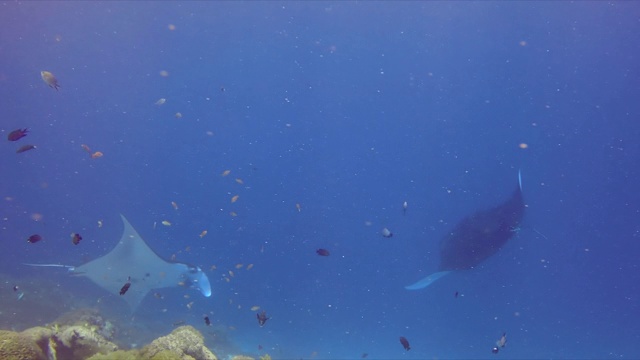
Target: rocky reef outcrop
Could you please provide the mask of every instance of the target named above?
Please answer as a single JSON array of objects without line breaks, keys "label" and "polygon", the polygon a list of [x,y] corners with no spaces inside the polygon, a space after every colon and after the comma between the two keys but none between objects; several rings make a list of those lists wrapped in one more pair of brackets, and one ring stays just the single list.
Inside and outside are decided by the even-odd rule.
[{"label": "rocky reef outcrop", "polygon": [[20,360],[24,359],[37,360],[47,360],[47,357],[40,347],[27,335],[11,331],[4,331],[0,330],[0,359],[9,360]]},{"label": "rocky reef outcrop", "polygon": [[182,326],[174,330],[169,334],[156,339],[141,349],[125,350],[121,349],[107,338],[115,332],[108,323],[94,312],[85,310],[80,310],[72,314],[66,314],[51,325],[31,328],[21,332],[6,331],[0,330],[0,360],[83,360],[87,359],[94,360],[214,360],[218,359],[204,344],[204,338],[201,333],[191,326]]},{"label": "rocky reef outcrop", "polygon": [[158,338],[141,350],[141,357],[144,359],[169,359],[190,360],[194,359],[199,360],[217,360],[217,358],[204,344],[204,338],[196,329],[191,326],[181,326],[173,331],[168,335]]}]

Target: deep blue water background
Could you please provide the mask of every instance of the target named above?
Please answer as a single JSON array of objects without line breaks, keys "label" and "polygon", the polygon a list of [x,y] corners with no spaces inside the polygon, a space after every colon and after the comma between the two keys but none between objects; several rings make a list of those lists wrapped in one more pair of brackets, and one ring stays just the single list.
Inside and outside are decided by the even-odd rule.
[{"label": "deep blue water background", "polygon": [[[181,288],[164,289],[165,300],[148,297],[133,321],[150,339],[167,333],[178,318],[199,328],[207,338],[207,345],[220,353],[270,354],[278,358],[359,358],[363,352],[374,358],[640,358],[640,196],[638,190],[640,145],[640,5],[635,2],[409,2],[403,3],[295,2],[0,2],[0,129],[3,137],[16,128],[29,127],[30,135],[16,143],[0,141],[1,248],[0,272],[16,278],[43,278],[92,305],[106,293],[86,279],[70,278],[60,269],[25,268],[22,263],[56,263],[76,265],[103,255],[115,246],[123,228],[117,214],[123,213],[154,250],[165,256],[206,268],[214,290],[211,299]],[[504,201],[515,187],[518,168],[522,170],[527,211],[522,229],[499,253],[474,270],[452,274],[423,291],[409,292],[403,287],[437,270],[439,241],[462,217]],[[206,313],[227,333],[224,347],[209,335],[201,317]],[[41,82],[40,70],[55,73],[62,88],[57,92]],[[264,308],[272,318],[260,329],[250,306]],[[113,296],[106,311],[128,317],[125,304]],[[508,333],[508,346],[495,356],[489,351],[503,331]],[[80,145],[104,152],[103,158],[91,159]],[[69,243],[72,230],[85,236],[79,247]],[[15,155],[16,147],[30,142],[38,149]],[[45,239],[34,245],[23,240],[37,232]],[[410,339],[412,350],[405,353],[397,337]],[[395,232],[391,239],[379,235],[384,226]],[[42,319],[24,318],[20,323],[37,326]],[[329,258],[314,254],[321,247],[331,250]],[[2,292],[11,292],[11,284],[2,284]],[[169,219],[171,228],[158,224]]]}]

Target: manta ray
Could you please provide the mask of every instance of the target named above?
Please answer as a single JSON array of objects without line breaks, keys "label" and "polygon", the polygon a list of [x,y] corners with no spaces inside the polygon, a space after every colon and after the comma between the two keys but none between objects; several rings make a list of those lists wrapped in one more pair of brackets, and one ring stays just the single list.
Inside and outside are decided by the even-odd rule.
[{"label": "manta ray", "polygon": [[522,193],[522,182],[520,171],[518,177],[518,186],[507,201],[491,209],[479,211],[463,219],[443,238],[440,249],[440,263],[438,271],[411,285],[404,287],[409,290],[423,289],[439,279],[453,271],[471,269],[498,251],[515,233],[524,215],[525,206]]},{"label": "manta ray", "polygon": [[[211,287],[207,275],[198,267],[181,263],[166,261],[154,252],[140,236],[123,215],[121,215],[124,226],[124,231],[118,244],[108,254],[79,266],[74,266],[55,264],[24,264],[32,266],[41,266],[64,267],[73,275],[84,276],[111,293],[125,300],[134,312],[150,290],[154,289],[183,285],[198,290],[206,297],[211,296]],[[124,289],[125,284],[130,284],[128,288]]]}]

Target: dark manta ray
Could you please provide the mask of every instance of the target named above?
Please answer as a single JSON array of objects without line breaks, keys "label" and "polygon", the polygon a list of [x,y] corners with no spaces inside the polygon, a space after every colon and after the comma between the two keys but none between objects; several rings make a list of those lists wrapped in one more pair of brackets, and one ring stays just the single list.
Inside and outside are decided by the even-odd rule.
[{"label": "dark manta ray", "polygon": [[119,242],[112,251],[101,257],[79,266],[71,266],[55,264],[25,264],[35,266],[66,267],[72,275],[85,276],[98,285],[127,302],[134,312],[148,292],[153,289],[183,285],[200,291],[206,297],[211,296],[211,287],[207,276],[199,267],[167,261],[158,256],[146,243],[126,219],[121,215],[124,225],[123,233]]},{"label": "dark manta ray", "polygon": [[525,206],[522,193],[521,175],[519,171],[518,176],[518,186],[509,199],[505,202],[493,208],[477,212],[458,223],[453,229],[442,241],[440,252],[440,265],[438,271],[415,283],[404,288],[411,290],[418,290],[426,287],[452,271],[469,269],[473,268],[498,251],[514,234],[523,217]]}]

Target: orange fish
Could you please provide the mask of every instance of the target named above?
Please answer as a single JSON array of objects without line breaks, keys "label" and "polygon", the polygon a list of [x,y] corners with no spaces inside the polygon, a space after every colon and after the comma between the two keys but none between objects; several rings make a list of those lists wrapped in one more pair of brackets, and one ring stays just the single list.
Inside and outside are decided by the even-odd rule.
[{"label": "orange fish", "polygon": [[231,198],[231,203],[234,203],[238,200],[239,196],[240,195],[236,195]]},{"label": "orange fish", "polygon": [[200,234],[199,236],[202,238],[207,234],[207,230],[203,230]]},{"label": "orange fish", "polygon": [[91,153],[91,151],[89,147],[85,144],[81,144],[81,146],[87,153]]},{"label": "orange fish", "polygon": [[99,151],[97,151],[95,152],[91,155],[92,160],[93,159],[99,158],[103,156],[103,153]]}]

